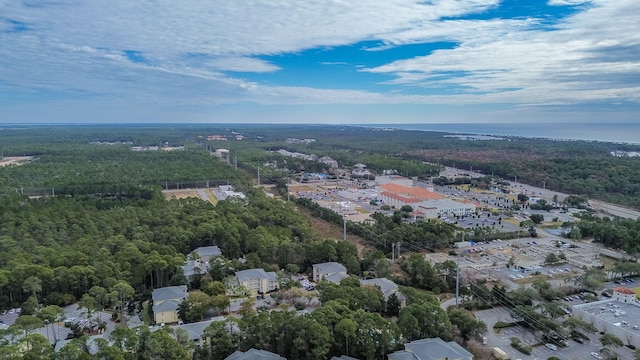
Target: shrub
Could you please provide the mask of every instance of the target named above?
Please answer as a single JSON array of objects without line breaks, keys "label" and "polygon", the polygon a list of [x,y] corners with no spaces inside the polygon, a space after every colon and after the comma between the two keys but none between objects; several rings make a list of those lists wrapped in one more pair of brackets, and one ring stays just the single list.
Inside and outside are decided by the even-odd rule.
[{"label": "shrub", "polygon": [[494,328],[500,329],[501,328],[505,328],[515,326],[515,323],[511,323],[500,321],[499,321],[495,323]]},{"label": "shrub", "polygon": [[511,346],[518,350],[519,351],[527,355],[530,355],[532,351],[532,346],[527,344],[522,343],[520,339],[513,337],[509,339],[511,340]]}]

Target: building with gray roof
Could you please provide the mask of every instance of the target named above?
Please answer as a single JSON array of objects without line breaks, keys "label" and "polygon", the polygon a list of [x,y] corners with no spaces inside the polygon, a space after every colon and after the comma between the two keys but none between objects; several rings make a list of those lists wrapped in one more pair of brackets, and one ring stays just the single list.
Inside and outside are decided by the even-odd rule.
[{"label": "building with gray roof", "polygon": [[388,355],[389,360],[468,360],[473,360],[473,354],[472,354],[454,341],[446,342],[439,338],[431,338],[418,340],[405,344],[405,351],[398,351]]},{"label": "building with gray roof", "polygon": [[[227,317],[222,316],[218,316],[208,320],[198,322],[179,325],[174,326],[173,329],[182,329],[187,333],[189,337],[196,345],[201,346],[205,338],[205,331],[208,326],[215,322],[223,322],[227,320]],[[241,331],[236,324],[230,322],[225,326],[228,326],[228,331],[232,334],[238,333]],[[154,331],[162,327],[155,327],[151,329]],[[175,332],[173,334],[175,337]]]},{"label": "building with gray roof", "polygon": [[191,281],[195,275],[203,275],[207,273],[210,267],[208,262],[204,262],[199,259],[194,260],[186,260],[185,264],[182,267],[183,273],[187,279]]},{"label": "building with gray roof", "polygon": [[576,305],[572,306],[572,312],[573,316],[592,325],[600,332],[610,333],[615,335],[622,340],[625,344],[640,347],[640,304],[636,299],[636,294],[633,290],[622,287],[613,289],[613,298],[604,300]]},{"label": "building with gray roof", "polygon": [[213,257],[220,256],[223,254],[218,246],[207,246],[205,247],[199,247],[194,250],[195,253],[199,256],[201,261],[208,263]]},{"label": "building with gray roof", "polygon": [[157,324],[168,323],[177,323],[179,319],[178,316],[178,308],[181,302],[188,297],[187,285],[181,285],[179,286],[173,286],[155,289],[152,293],[152,297],[154,320]]},{"label": "building with gray roof", "polygon": [[245,352],[237,351],[225,358],[225,360],[285,360],[287,359],[278,355],[265,350],[251,349]]},{"label": "building with gray roof", "polygon": [[347,273],[346,268],[342,264],[335,262],[324,262],[326,263],[314,264],[313,267],[313,281],[317,282],[324,278],[328,278],[330,276],[334,274],[340,274],[345,275],[342,277],[346,277]]},{"label": "building with gray roof", "polygon": [[375,279],[360,280],[361,285],[370,285],[379,287],[384,297],[385,301],[388,301],[390,296],[393,294],[395,294],[401,305],[403,308],[406,304],[406,298],[399,290],[397,284],[390,280],[386,278],[373,278]]},{"label": "building with gray roof", "polygon": [[276,290],[279,288],[279,284],[276,272],[266,272],[262,269],[256,269],[251,269],[239,271],[235,273],[236,277],[236,285],[243,286],[254,295],[268,293]]}]

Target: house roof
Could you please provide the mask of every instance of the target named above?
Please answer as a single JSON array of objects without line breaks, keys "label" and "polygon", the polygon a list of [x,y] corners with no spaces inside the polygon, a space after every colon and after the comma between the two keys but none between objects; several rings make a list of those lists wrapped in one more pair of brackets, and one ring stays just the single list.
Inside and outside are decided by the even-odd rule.
[{"label": "house roof", "polygon": [[277,275],[273,272],[266,272],[262,269],[254,268],[256,269],[249,269],[236,272],[235,274],[237,278],[240,283],[254,279],[260,279],[277,280]]},{"label": "house roof", "polygon": [[[196,275],[196,273],[200,274],[204,274],[207,272],[208,264],[203,262],[199,260],[187,260],[185,264],[185,265],[182,266],[183,272],[185,276],[191,276]],[[199,272],[196,272],[196,269],[199,269]]]},{"label": "house roof", "polygon": [[[452,341],[448,343],[439,338],[432,338],[418,340],[405,344],[405,350],[392,353],[388,355],[390,360],[405,360],[409,359],[426,360],[433,360],[444,359],[446,358],[450,360],[469,360],[473,359],[473,355],[465,349],[456,343]],[[416,357],[408,357],[406,353],[410,353]]]},{"label": "house roof", "polygon": [[217,256],[222,254],[220,248],[217,246],[208,246],[204,247],[199,247],[194,250],[198,255],[202,257],[205,256]]},{"label": "house roof", "polygon": [[153,306],[153,312],[156,313],[166,312],[170,311],[174,311],[178,309],[180,304],[183,300],[169,299],[171,300],[166,300],[157,305]]},{"label": "house roof", "polygon": [[345,268],[342,264],[335,262],[328,262],[324,263],[314,264],[313,267],[314,271],[315,271],[322,276],[324,274],[328,274],[340,272],[346,272],[346,266]]},{"label": "house roof", "polygon": [[349,276],[349,275],[346,274],[342,272],[336,272],[338,273],[333,273],[324,277],[324,279],[330,282],[334,283],[339,284],[341,280]]},{"label": "house roof", "polygon": [[[203,335],[205,330],[211,323],[216,322],[225,321],[227,317],[219,316],[208,320],[198,322],[180,325],[175,326],[176,329],[182,329],[186,331],[189,336],[192,340],[196,340],[201,339]],[[235,325],[230,325],[229,332],[231,333],[235,333],[239,332],[239,328]]]},{"label": "house roof", "polygon": [[278,355],[265,350],[250,349],[246,352],[236,351],[224,359],[227,360],[285,360],[287,359]]},{"label": "house roof", "polygon": [[186,285],[182,285],[178,286],[174,286],[159,288],[154,290],[152,294],[152,298],[153,302],[171,300],[177,299],[181,300],[187,298],[188,294],[187,287]]},{"label": "house roof", "polygon": [[[100,334],[91,336],[85,339],[84,344],[90,355],[95,355],[99,352],[99,348],[96,342],[97,339],[104,339],[105,341],[103,334]],[[55,352],[59,352],[65,345],[69,344],[73,340],[69,339],[59,339],[55,345],[54,350]],[[106,341],[111,345],[113,343],[110,341]]]},{"label": "house roof", "polygon": [[629,295],[633,295],[637,294],[632,290],[624,287],[617,287],[612,290],[614,291],[622,294]]},{"label": "house roof", "polygon": [[398,291],[398,286],[392,281],[386,278],[373,278],[375,279],[360,280],[361,285],[370,285],[379,286],[384,296],[385,300],[389,300],[388,299],[390,295],[396,293],[399,300],[400,300],[404,297]]},{"label": "house roof", "polygon": [[419,358],[414,354],[410,352],[404,351],[398,351],[391,354],[388,354],[388,358],[391,360],[422,360]]}]

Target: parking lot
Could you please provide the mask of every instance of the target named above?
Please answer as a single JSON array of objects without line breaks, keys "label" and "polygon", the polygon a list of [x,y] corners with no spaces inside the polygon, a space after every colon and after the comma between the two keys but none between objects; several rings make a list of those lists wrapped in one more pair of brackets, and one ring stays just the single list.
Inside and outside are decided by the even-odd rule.
[{"label": "parking lot", "polygon": [[[488,330],[485,335],[487,338],[487,347],[499,347],[509,355],[510,359],[537,360],[547,359],[552,356],[558,357],[564,360],[576,360],[593,359],[592,352],[599,353],[603,346],[599,341],[599,334],[590,335],[590,339],[581,344],[573,340],[567,340],[567,347],[557,347],[557,350],[553,350],[541,343],[541,339],[529,330],[519,326],[515,326],[501,329],[497,333],[491,329],[497,321],[510,322],[516,321],[510,315],[509,310],[505,308],[495,308],[493,309],[474,312],[478,319],[483,321],[487,324]],[[510,345],[512,337],[516,337],[526,344],[533,345],[531,356],[524,354],[514,348]],[[618,353],[620,359],[633,359],[633,351],[625,347],[621,347],[614,350]]]}]

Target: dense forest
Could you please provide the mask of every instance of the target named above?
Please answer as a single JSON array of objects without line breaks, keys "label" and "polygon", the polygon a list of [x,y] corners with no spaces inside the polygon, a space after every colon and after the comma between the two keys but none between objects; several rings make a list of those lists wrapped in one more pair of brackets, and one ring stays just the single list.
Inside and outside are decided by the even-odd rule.
[{"label": "dense forest", "polygon": [[[393,169],[402,175],[428,178],[437,174],[440,167],[423,162],[476,170],[509,181],[517,176],[519,182],[563,192],[640,208],[640,161],[639,157],[613,156],[611,152],[640,151],[640,146],[636,145],[585,141],[559,141],[504,136],[499,140],[463,140],[445,133],[397,130],[389,131],[355,126],[227,125],[154,126],[133,126],[124,131],[115,126],[97,126],[8,128],[0,132],[0,149],[4,156],[33,156],[41,160],[37,170],[14,170],[0,178],[0,188],[37,189],[41,192],[60,186],[62,191],[81,191],[88,178],[96,181],[103,177],[121,178],[121,186],[171,183],[174,187],[185,181],[194,185],[231,180],[246,183],[246,178],[237,179],[238,173],[220,171],[214,161],[181,152],[127,154],[126,146],[98,145],[94,143],[114,143],[141,146],[186,146],[187,150],[196,147],[212,150],[223,148],[229,150],[229,160],[256,178],[260,167],[263,182],[276,183],[302,170],[309,172],[331,171],[327,165],[319,162],[281,156],[276,151],[280,149],[331,157],[347,168],[361,162],[376,172]],[[113,154],[106,159],[121,158],[120,165],[103,163],[104,148],[112,148]],[[148,169],[135,162],[158,165],[154,174],[137,174]],[[200,168],[176,164],[190,161],[203,163]],[[206,141],[208,135],[219,135],[228,141]],[[50,156],[58,156],[56,161],[62,168],[50,163]],[[314,139],[309,142],[287,141],[291,139]],[[264,165],[268,162],[277,163],[276,168]],[[191,168],[192,174],[185,174],[185,168]],[[237,134],[242,134],[242,140],[236,140]],[[37,171],[31,175],[24,171]],[[73,157],[82,154],[78,160]]]}]

